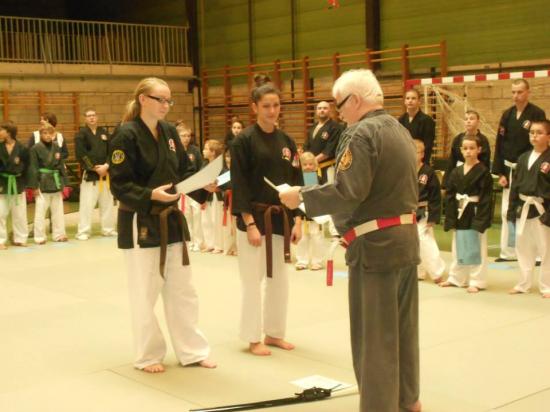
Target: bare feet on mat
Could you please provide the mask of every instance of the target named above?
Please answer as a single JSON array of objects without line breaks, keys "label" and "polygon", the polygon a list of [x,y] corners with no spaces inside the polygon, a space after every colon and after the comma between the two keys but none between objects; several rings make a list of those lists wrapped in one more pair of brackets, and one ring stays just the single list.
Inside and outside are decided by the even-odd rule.
[{"label": "bare feet on mat", "polygon": [[249,343],[249,349],[251,353],[257,356],[267,356],[271,355],[271,352],[263,343],[259,342]]},{"label": "bare feet on mat", "polygon": [[407,411],[412,412],[421,412],[422,408],[421,402],[418,400],[411,406],[407,409]]},{"label": "bare feet on mat", "polygon": [[440,282],[439,285],[441,287],[455,287],[457,286],[452,283],[448,281],[444,281],[446,282]]},{"label": "bare feet on mat", "polygon": [[4,244],[0,244],[0,250],[6,250],[8,247]]},{"label": "bare feet on mat", "polygon": [[467,288],[467,292],[470,293],[478,293],[478,292],[483,289],[481,289],[475,286],[470,286]]},{"label": "bare feet on mat", "polygon": [[435,279],[434,278],[434,283],[437,284],[441,284],[443,281],[443,277],[441,276],[439,277]]},{"label": "bare feet on mat", "polygon": [[511,289],[507,292],[512,295],[519,294],[520,294],[524,293],[514,288]]},{"label": "bare feet on mat", "polygon": [[204,368],[207,368],[212,369],[217,367],[217,363],[207,358],[197,363],[200,366]]},{"label": "bare feet on mat", "polygon": [[161,363],[157,363],[159,364],[155,364],[144,367],[142,370],[148,373],[160,373],[165,372],[165,368],[163,364]]},{"label": "bare feet on mat", "polygon": [[268,336],[267,335],[264,339],[265,346],[266,345],[278,347],[285,350],[292,350],[296,347],[291,343],[287,342],[283,339],[279,338],[275,338]]},{"label": "bare feet on mat", "polygon": [[542,298],[550,298],[550,293],[542,293]]}]

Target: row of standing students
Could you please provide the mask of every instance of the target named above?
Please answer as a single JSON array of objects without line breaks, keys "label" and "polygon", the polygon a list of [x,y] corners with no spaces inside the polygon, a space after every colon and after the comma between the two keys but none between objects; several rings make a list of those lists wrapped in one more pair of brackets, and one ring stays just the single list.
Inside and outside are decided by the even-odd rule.
[{"label": "row of standing students", "polygon": [[[445,231],[453,230],[452,251],[452,260],[447,280],[443,281],[445,265],[440,256],[433,232],[433,225],[439,222],[441,204],[439,181],[433,170],[423,162],[424,142],[416,139],[419,189],[419,205],[417,216],[420,244],[421,264],[419,268],[419,278],[424,280],[426,273],[441,286],[467,287],[468,292],[474,293],[487,288],[487,230],[491,225],[491,215],[493,183],[489,168],[488,142],[471,124],[475,125],[479,117],[476,112],[471,111],[466,114],[467,132],[456,137],[452,148],[460,146],[460,157],[455,153],[450,157],[458,163],[451,163],[443,181],[445,192]],[[519,263],[519,281],[510,291],[511,295],[529,292],[532,286],[536,259],[541,258],[539,290],[544,298],[550,298],[550,262],[547,249],[550,244],[550,220],[548,216],[550,205],[550,121],[543,120],[530,122],[529,136],[532,149],[519,156],[513,175],[506,216],[507,225],[510,229],[509,244],[515,248]]]}]

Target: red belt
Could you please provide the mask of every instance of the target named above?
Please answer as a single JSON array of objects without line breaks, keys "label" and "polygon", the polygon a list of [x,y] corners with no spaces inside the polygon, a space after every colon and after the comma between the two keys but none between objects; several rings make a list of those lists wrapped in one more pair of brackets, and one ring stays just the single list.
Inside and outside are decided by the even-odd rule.
[{"label": "red belt", "polygon": [[416,216],[415,212],[410,214],[405,214],[395,217],[375,219],[370,221],[368,221],[349,230],[342,236],[342,245],[347,248],[356,238],[367,233],[383,229],[394,226],[409,224],[416,224]]}]

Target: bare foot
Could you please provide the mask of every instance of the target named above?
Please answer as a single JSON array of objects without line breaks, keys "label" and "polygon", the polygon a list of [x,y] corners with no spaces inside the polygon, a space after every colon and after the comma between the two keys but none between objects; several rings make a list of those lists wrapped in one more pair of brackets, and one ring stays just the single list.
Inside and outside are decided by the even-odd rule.
[{"label": "bare foot", "polygon": [[249,349],[251,353],[257,356],[270,356],[271,352],[263,343],[259,342],[249,343]]},{"label": "bare foot", "polygon": [[165,369],[163,364],[161,363],[157,363],[159,364],[155,364],[144,367],[142,370],[148,373],[161,373],[165,372]]},{"label": "bare foot", "polygon": [[542,298],[550,298],[550,293],[542,293]]},{"label": "bare foot", "polygon": [[523,292],[518,290],[514,288],[511,289],[507,292],[512,295],[518,294],[522,294]]},{"label": "bare foot", "polygon": [[8,247],[4,244],[0,244],[0,250],[6,250],[7,248]]},{"label": "bare foot", "polygon": [[470,286],[467,288],[467,292],[470,293],[478,293],[481,289],[478,288],[474,286]]},{"label": "bare foot", "polygon": [[421,402],[418,399],[414,404],[407,409],[410,412],[421,412],[422,408]]},{"label": "bare foot", "polygon": [[448,281],[444,281],[446,282],[440,282],[439,285],[441,287],[456,287],[456,285]]},{"label": "bare foot", "polygon": [[69,239],[65,236],[62,236],[58,238],[54,241],[57,242],[67,242],[68,240]]},{"label": "bare foot", "polygon": [[443,277],[441,276],[439,277],[435,279],[434,278],[434,283],[437,284],[439,284],[443,282]]},{"label": "bare foot", "polygon": [[294,345],[288,342],[287,342],[283,339],[279,338],[275,338],[268,336],[264,337],[264,342],[266,345],[278,347],[285,350],[292,350],[296,347]]},{"label": "bare foot", "polygon": [[212,369],[217,367],[217,364],[213,361],[207,358],[199,362],[198,363],[199,366],[206,368]]}]

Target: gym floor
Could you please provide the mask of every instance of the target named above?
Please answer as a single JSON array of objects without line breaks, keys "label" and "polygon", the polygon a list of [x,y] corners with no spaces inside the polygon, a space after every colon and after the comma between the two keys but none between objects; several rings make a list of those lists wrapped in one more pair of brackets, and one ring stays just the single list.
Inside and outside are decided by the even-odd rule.
[{"label": "gym floor", "polygon": [[[50,243],[0,251],[0,324],[1,328],[0,353],[4,354],[4,372],[0,377],[0,408],[1,412],[128,411],[182,412],[190,409],[288,397],[299,390],[289,382],[315,374],[353,384],[354,376],[351,363],[347,303],[347,281],[342,249],[337,254],[334,287],[325,286],[324,271],[296,271],[291,267],[291,291],[288,324],[288,339],[298,347],[293,351],[273,350],[272,357],[258,358],[246,352],[247,345],[237,339],[239,304],[239,281],[236,257],[196,253],[191,254],[195,283],[200,299],[200,326],[212,345],[212,358],[220,364],[216,370],[178,366],[171,349],[166,360],[167,372],[154,376],[132,368],[132,344],[123,258],[114,239],[96,236],[85,242]],[[550,300],[543,300],[538,293],[510,297],[507,292],[516,280],[517,263],[490,263],[489,290],[471,296],[463,289],[441,288],[428,281],[420,282],[421,396],[425,412],[477,412],[495,410],[506,412],[543,412],[550,408],[550,358],[547,351],[550,338]],[[358,410],[358,397],[355,388],[334,394],[331,400],[272,409],[290,411],[343,412]],[[75,222],[68,214],[68,226]]]}]

